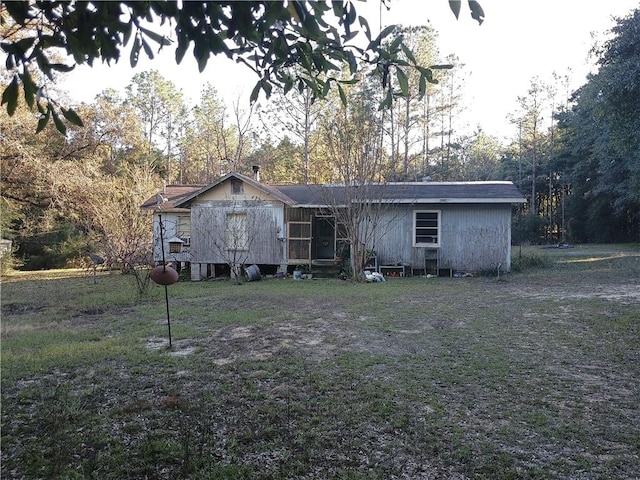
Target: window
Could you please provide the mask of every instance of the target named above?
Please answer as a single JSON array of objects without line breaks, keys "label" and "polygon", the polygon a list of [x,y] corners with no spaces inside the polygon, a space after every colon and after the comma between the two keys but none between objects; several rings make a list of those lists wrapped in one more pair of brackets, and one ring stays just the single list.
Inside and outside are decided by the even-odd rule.
[{"label": "window", "polygon": [[439,246],[440,240],[440,211],[414,211],[414,246],[426,246],[435,247]]},{"label": "window", "polygon": [[169,253],[181,253],[182,248],[182,244],[178,242],[169,242]]},{"label": "window", "polygon": [[231,180],[231,193],[234,195],[238,195],[243,194],[243,182],[240,180],[233,178]]},{"label": "window", "polygon": [[246,213],[231,213],[227,215],[226,220],[227,220],[225,233],[226,235],[226,245],[228,250],[246,250],[248,246],[247,217]]},{"label": "window", "polygon": [[190,215],[178,215],[176,223],[176,236],[184,240],[185,239],[191,237],[191,220]]}]

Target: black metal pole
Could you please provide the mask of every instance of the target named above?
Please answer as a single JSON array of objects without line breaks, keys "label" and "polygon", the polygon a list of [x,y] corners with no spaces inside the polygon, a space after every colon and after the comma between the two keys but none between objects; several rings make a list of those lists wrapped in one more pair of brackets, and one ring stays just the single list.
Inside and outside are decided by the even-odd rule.
[{"label": "black metal pole", "polygon": [[166,309],[167,315],[168,334],[169,338],[169,348],[173,348],[172,347],[171,326],[170,321],[169,299],[168,294],[168,289],[167,285],[164,286],[165,292]]},{"label": "black metal pole", "polygon": [[[167,285],[164,285],[165,293],[166,310],[167,314],[167,319],[169,342],[169,348],[172,348],[171,328],[170,321],[170,312],[169,303],[168,290]],[[164,246],[163,233],[162,217],[159,213],[159,224],[161,245],[163,272],[166,272],[166,267]]]},{"label": "black metal pole", "polygon": [[166,272],[165,254],[164,247],[163,232],[162,217],[160,213],[159,216],[159,228],[160,232],[161,248],[162,260],[163,268],[163,272]]}]

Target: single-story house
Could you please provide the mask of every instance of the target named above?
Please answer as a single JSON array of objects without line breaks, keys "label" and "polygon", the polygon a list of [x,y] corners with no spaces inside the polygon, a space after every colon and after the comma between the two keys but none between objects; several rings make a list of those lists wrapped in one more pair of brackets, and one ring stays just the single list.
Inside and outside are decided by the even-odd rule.
[{"label": "single-story house", "polygon": [[[349,208],[348,202],[360,201],[347,194],[348,185],[268,185],[254,178],[231,172],[206,186],[168,186],[141,207],[153,211],[154,233],[154,260],[161,261],[160,226],[162,222],[165,259],[179,264],[190,263],[192,281],[229,274],[229,264],[258,265],[263,273],[291,270],[298,265],[314,266],[333,262],[347,243],[343,230],[332,214],[336,207]],[[376,254],[374,267],[383,273],[404,275],[430,273],[475,272],[492,270],[509,271],[511,255],[511,226],[512,206],[526,201],[515,185],[507,181],[477,182],[426,182],[390,183],[370,186],[371,201],[385,208],[380,213],[379,229],[367,247]]]}]

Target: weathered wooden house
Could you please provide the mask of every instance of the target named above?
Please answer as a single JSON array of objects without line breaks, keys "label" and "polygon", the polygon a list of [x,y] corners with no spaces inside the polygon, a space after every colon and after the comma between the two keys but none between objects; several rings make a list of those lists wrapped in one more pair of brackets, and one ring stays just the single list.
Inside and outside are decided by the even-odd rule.
[{"label": "weathered wooden house", "polygon": [[[344,185],[296,185],[276,186],[264,184],[253,178],[231,172],[207,186],[168,186],[165,192],[147,201],[142,207],[154,210],[155,259],[160,260],[159,228],[162,220],[165,258],[172,261],[190,263],[192,280],[230,274],[229,265],[258,265],[263,273],[291,270],[298,265],[314,266],[332,263],[344,248],[346,239],[340,224],[331,213],[336,207],[348,208],[353,199]],[[418,273],[445,274],[491,270],[509,271],[511,254],[511,218],[513,205],[526,201],[512,182],[417,182],[413,183],[390,183],[371,187],[370,200],[381,206],[379,226],[367,248],[375,252],[375,268],[384,274],[409,275]]]}]

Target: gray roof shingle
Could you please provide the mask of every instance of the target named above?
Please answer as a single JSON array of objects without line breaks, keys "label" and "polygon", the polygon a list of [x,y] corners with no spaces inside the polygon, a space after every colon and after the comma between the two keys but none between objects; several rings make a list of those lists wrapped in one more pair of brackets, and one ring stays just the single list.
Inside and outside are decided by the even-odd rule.
[{"label": "gray roof shingle", "polygon": [[[231,173],[208,185],[167,186],[164,196],[167,200],[161,207],[166,210],[184,208],[188,208],[190,201],[232,176],[250,184],[288,205],[294,207],[321,207],[329,205],[343,205],[349,197],[354,201],[368,201],[395,203],[492,203],[513,204],[527,202],[516,186],[511,181],[467,182],[417,182],[373,184],[362,187],[352,187],[341,185],[268,185],[239,174]],[[143,203],[142,208],[149,209],[157,208],[156,195]],[[362,193],[350,196],[348,188],[363,188]]]},{"label": "gray roof shingle", "polygon": [[328,203],[341,204],[349,197],[361,200],[379,201],[393,203],[522,203],[526,201],[516,186],[511,182],[416,182],[412,183],[393,183],[368,185],[362,194],[348,195],[346,186],[294,185],[274,186],[294,201],[296,206],[322,206]]},{"label": "gray roof shingle", "polygon": [[166,210],[176,210],[178,205],[186,198],[196,192],[202,189],[203,185],[168,185],[164,190],[146,200],[145,203],[140,208],[152,210],[158,209],[158,195],[162,195],[165,201],[162,204],[161,209]]}]

